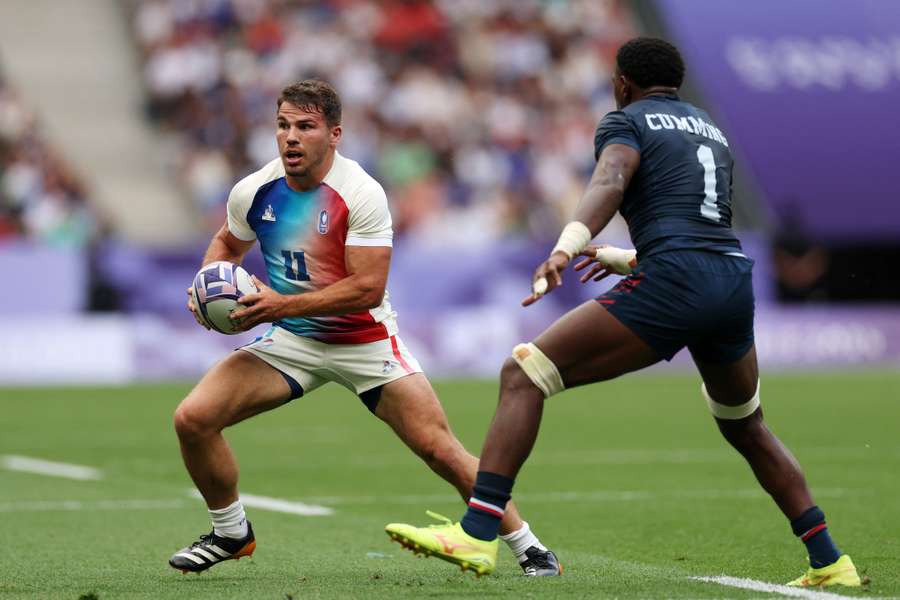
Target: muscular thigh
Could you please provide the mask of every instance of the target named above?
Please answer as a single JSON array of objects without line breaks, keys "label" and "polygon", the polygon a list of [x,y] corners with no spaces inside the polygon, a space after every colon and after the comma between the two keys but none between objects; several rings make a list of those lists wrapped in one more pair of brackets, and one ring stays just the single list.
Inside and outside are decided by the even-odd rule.
[{"label": "muscular thigh", "polygon": [[626,373],[644,368],[658,362],[660,358],[656,351],[608,312],[605,308],[595,301],[589,301],[567,313],[533,341],[556,366],[567,388],[610,379]]},{"label": "muscular thigh", "polygon": [[223,428],[283,404],[291,398],[291,388],[279,372],[257,357],[242,351],[235,351],[210,369],[183,401],[179,409],[206,423]]},{"label": "muscular thigh", "polygon": [[421,373],[416,373],[388,383],[382,389],[380,399],[375,410],[376,416],[385,421],[406,444],[415,449],[425,446],[434,441],[435,436],[439,436],[449,432],[446,414],[427,378]]}]

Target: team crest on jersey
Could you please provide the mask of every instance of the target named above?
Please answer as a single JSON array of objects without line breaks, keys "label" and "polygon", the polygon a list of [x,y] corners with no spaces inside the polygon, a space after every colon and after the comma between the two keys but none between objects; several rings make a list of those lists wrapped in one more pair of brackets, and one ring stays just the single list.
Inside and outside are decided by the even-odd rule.
[{"label": "team crest on jersey", "polygon": [[276,221],[275,213],[271,204],[269,204],[264,212],[262,216],[262,220],[274,222]]},{"label": "team crest on jersey", "polygon": [[327,210],[322,210],[319,214],[318,218],[318,222],[317,229],[319,233],[324,235],[328,232],[329,224],[329,218]]}]

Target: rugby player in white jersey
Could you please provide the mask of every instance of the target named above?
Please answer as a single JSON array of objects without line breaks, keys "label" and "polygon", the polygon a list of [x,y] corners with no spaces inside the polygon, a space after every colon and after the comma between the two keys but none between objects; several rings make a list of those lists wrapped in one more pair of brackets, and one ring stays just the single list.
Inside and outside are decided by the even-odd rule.
[{"label": "rugby player in white jersey", "polygon": [[[468,502],[479,461],[466,451],[450,430],[443,409],[419,365],[398,336],[396,320],[385,290],[392,248],[392,223],[383,188],[355,162],[340,155],[336,149],[342,135],[340,98],[328,83],[309,79],[284,88],[277,103],[277,140],[280,156],[234,186],[227,203],[227,221],[212,240],[203,260],[240,262],[257,240],[261,244],[271,287],[255,279],[260,291],[240,299],[245,306],[231,315],[246,330],[264,322],[274,324],[262,337],[232,353],[212,368],[179,405],[173,418],[185,465],[208,507],[214,530],[174,554],[168,563],[177,570],[200,572],[224,560],[251,555],[257,543],[237,490],[238,466],[221,430],[245,419],[280,406],[332,381],[349,389],[435,472],[449,482]],[[559,575],[561,571],[555,555],[543,546],[514,508],[507,508],[501,532],[527,576]]]}]

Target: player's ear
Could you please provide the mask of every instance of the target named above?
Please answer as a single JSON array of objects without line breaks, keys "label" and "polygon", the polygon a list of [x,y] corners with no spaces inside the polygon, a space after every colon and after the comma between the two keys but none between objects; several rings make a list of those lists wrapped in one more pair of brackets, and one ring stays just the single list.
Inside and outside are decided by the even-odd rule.
[{"label": "player's ear", "polygon": [[331,143],[335,145],[339,142],[342,136],[342,128],[339,124],[331,127]]},{"label": "player's ear", "polygon": [[622,91],[621,95],[626,104],[630,102],[632,98],[632,85],[629,79],[624,75],[619,75],[619,82]]}]

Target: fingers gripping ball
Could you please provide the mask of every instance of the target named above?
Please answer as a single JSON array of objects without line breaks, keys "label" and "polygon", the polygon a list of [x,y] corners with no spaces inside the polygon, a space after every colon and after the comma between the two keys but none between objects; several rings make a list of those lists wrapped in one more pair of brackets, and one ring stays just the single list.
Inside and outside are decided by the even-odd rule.
[{"label": "fingers gripping ball", "polygon": [[235,328],[239,325],[230,318],[231,312],[242,307],[237,301],[242,296],[259,291],[248,272],[240,266],[226,261],[217,261],[204,266],[195,276],[192,288],[192,296],[194,304],[205,323],[217,331],[228,335],[239,333]]}]

